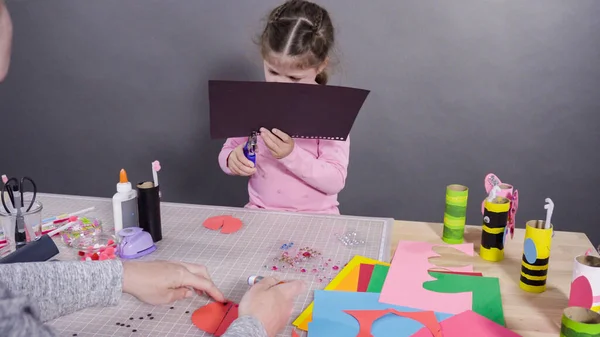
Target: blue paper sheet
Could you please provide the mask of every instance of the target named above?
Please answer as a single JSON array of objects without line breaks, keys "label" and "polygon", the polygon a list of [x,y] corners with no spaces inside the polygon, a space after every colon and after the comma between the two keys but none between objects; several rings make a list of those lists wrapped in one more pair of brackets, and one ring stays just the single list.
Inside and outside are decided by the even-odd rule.
[{"label": "blue paper sheet", "polygon": [[[401,311],[413,312],[422,310],[406,307],[396,306],[378,302],[380,293],[368,293],[315,290],[314,295],[314,306],[312,314],[312,321],[308,326],[308,337],[355,337],[359,331],[359,325],[356,319],[342,310],[379,310],[391,308]],[[417,332],[425,326],[412,319],[389,314],[373,322],[371,333],[374,337],[407,337]],[[445,313],[434,313],[440,323],[453,315]]]}]

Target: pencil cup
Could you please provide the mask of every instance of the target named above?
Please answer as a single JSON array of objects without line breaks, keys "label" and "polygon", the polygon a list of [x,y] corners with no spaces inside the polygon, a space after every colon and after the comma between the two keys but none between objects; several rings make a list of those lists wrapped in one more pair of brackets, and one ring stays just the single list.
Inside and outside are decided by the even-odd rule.
[{"label": "pencil cup", "polygon": [[585,337],[600,336],[600,314],[585,308],[579,307],[568,307],[563,312],[561,323],[560,337]]},{"label": "pencil cup", "polygon": [[508,213],[510,209],[510,200],[504,197],[497,197],[490,201],[486,199],[484,205],[484,209],[480,250],[480,256],[485,260],[493,262],[497,262],[503,260],[504,256],[504,242],[508,217]]},{"label": "pencil cup", "polygon": [[[0,229],[2,230],[5,243],[0,243],[0,246],[7,244],[3,249],[5,253],[10,253],[16,249],[15,235],[17,219],[16,214],[16,210],[9,206],[10,213],[7,213],[5,209],[0,206]],[[43,206],[41,202],[35,201],[28,212],[25,212],[26,208],[22,209],[22,214],[25,224],[25,231],[23,234],[26,242],[29,242],[41,235],[40,228],[42,220],[42,214]],[[28,205],[31,204],[31,200],[24,199],[24,205]]]},{"label": "pencil cup", "polygon": [[586,308],[596,312],[600,312],[600,257],[589,255],[582,255],[574,258],[574,266],[571,286],[569,298],[569,306],[574,306]]},{"label": "pencil cup", "polygon": [[450,244],[459,244],[464,242],[464,231],[466,220],[466,213],[468,197],[468,187],[456,184],[447,185],[446,192],[444,219],[444,224],[442,238],[443,241]]},{"label": "pencil cup", "polygon": [[138,208],[139,224],[142,229],[150,234],[154,242],[162,240],[160,205],[159,186],[154,186],[153,182],[142,182],[137,185],[138,195]]},{"label": "pencil cup", "polygon": [[546,283],[549,266],[549,261],[553,232],[553,225],[549,224],[549,228],[545,228],[545,221],[541,220],[531,220],[526,223],[526,227],[524,245],[524,251],[522,261],[522,265],[520,277],[520,288],[528,292],[537,293],[543,293],[546,289]]}]

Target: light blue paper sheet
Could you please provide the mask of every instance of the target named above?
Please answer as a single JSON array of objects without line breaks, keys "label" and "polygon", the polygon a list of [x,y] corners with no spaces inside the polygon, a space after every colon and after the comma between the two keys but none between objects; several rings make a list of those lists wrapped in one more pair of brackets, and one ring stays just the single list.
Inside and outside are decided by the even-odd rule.
[{"label": "light blue paper sheet", "polygon": [[[308,326],[308,337],[355,337],[359,331],[358,321],[352,316],[342,310],[381,310],[391,308],[396,310],[409,312],[422,311],[417,309],[386,304],[378,302],[380,293],[332,291],[316,290],[314,294],[314,306],[312,314],[312,320]],[[375,337],[408,337],[425,327],[417,321],[392,314],[388,314],[373,323],[371,333]],[[440,322],[452,316],[452,314],[442,313],[434,313]]]}]

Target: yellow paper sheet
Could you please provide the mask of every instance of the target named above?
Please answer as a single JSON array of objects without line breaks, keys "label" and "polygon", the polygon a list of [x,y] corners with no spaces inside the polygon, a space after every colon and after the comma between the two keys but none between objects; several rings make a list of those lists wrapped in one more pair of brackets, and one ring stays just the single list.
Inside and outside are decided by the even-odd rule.
[{"label": "yellow paper sheet", "polygon": [[[358,279],[360,270],[360,264],[365,264],[390,266],[390,264],[385,262],[380,261],[357,255],[352,258],[348,263],[323,290],[352,291],[357,292]],[[312,313],[314,302],[311,302],[309,306],[303,311],[293,323],[293,325],[302,330],[308,331],[308,325],[312,320]]]}]

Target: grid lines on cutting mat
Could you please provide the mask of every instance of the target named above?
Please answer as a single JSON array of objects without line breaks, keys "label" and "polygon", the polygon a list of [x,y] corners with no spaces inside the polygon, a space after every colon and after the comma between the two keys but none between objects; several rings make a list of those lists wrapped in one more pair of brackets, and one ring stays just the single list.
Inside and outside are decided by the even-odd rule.
[{"label": "grid lines on cutting mat", "polygon": [[[249,275],[275,276],[280,279],[300,278],[306,281],[308,290],[295,301],[293,315],[290,322],[313,300],[312,290],[324,288],[328,282],[319,282],[318,277],[287,271],[273,271],[265,268],[276,255],[281,245],[288,242],[317,249],[327,258],[343,266],[355,255],[389,261],[389,236],[393,223],[392,219],[300,214],[211,206],[163,203],[161,209],[163,240],[157,243],[158,250],[140,260],[173,260],[203,264],[207,267],[215,283],[228,299],[239,302],[248,288],[246,281]],[[103,308],[90,308],[49,322],[58,332],[60,336],[168,336],[182,337],[193,336],[212,336],[196,328],[191,322],[191,314],[200,307],[210,302],[207,298],[200,297],[179,301],[170,305],[153,306],[142,303],[131,296],[124,294],[118,306]],[[112,205],[110,199],[101,198],[39,194],[39,198],[44,205],[43,218],[94,206],[95,210],[86,215],[101,219],[104,226],[112,227]],[[240,218],[244,224],[241,230],[232,234],[224,234],[204,228],[202,224],[207,217],[226,214]],[[357,246],[345,246],[334,236],[351,230],[364,240],[365,244]],[[57,259],[68,260],[77,259],[77,251],[66,247],[56,239],[61,252]],[[279,336],[291,336],[292,325],[288,326]]]}]

